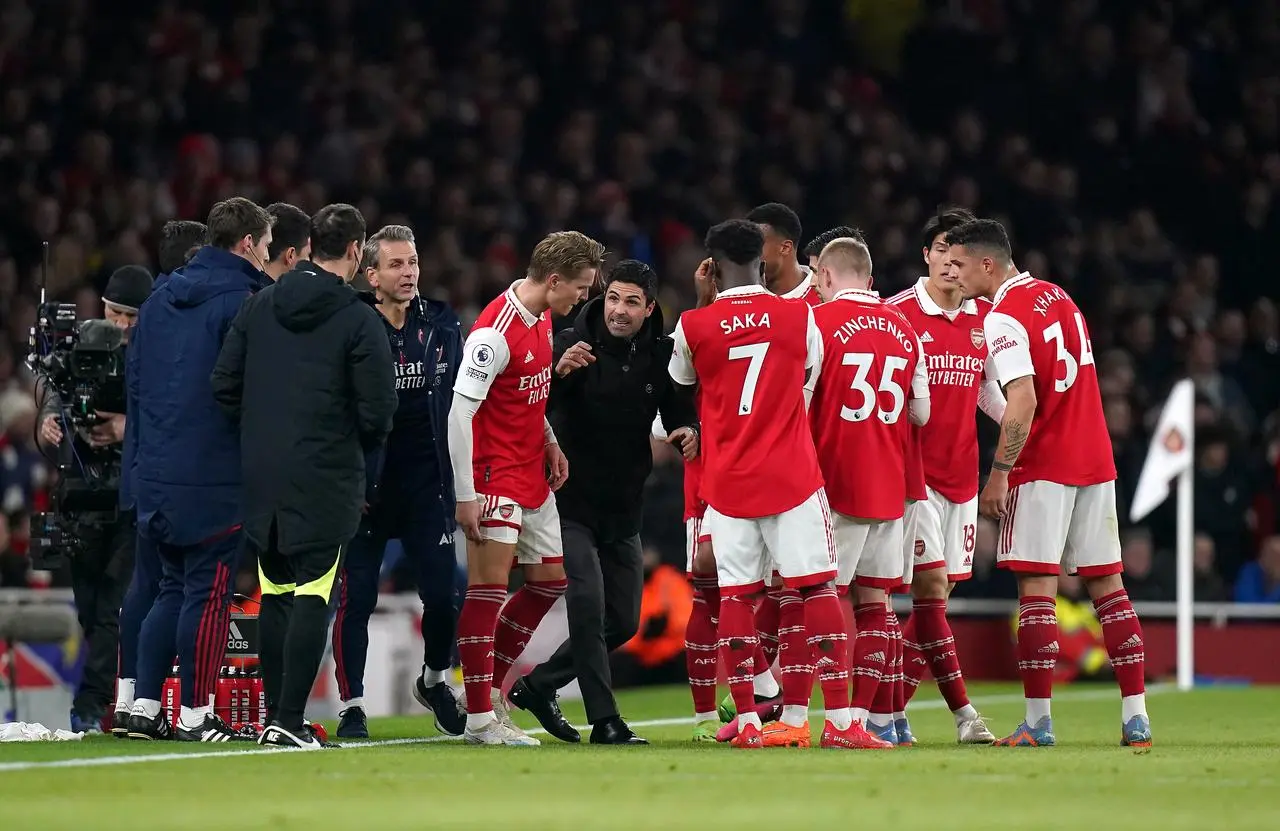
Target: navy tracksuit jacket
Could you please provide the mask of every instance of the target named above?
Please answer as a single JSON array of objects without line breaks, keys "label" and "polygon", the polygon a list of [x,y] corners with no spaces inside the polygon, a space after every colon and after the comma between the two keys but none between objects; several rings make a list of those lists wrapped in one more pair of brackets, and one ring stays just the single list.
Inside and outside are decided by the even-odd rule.
[{"label": "navy tracksuit jacket", "polygon": [[[396,365],[396,381],[399,403],[391,433],[383,450],[366,457],[369,509],[343,563],[333,635],[336,680],[342,701],[361,697],[368,644],[368,620],[376,604],[382,560],[388,539],[399,539],[417,574],[419,595],[423,603],[424,664],[435,670],[447,670],[451,665],[458,600],[455,587],[456,559],[453,537],[455,502],[447,441],[447,421],[463,344],[458,316],[443,302],[416,298],[410,303],[404,327],[398,330],[383,319]],[[362,299],[374,305],[373,294],[365,293]]]}]

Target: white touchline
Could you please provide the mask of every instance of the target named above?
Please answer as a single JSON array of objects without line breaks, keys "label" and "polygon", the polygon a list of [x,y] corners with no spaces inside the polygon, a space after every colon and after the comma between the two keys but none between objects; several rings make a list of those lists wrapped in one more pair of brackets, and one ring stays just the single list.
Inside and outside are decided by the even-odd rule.
[{"label": "white touchline", "polygon": [[[43,761],[0,763],[0,772],[5,772],[52,768],[70,768],[127,765],[164,761],[185,761],[298,752],[291,748],[247,748],[243,750],[232,750],[208,752],[170,753],[93,757]],[[457,737],[434,736],[429,737],[343,742],[342,751],[357,749],[413,744],[425,744],[460,741]],[[1118,698],[1118,691],[1114,689],[1062,693],[1055,697],[1054,702],[1103,700]],[[636,728],[670,726],[694,723],[693,717],[679,717],[636,721],[629,724]],[[1021,695],[1006,694],[984,697],[979,703],[988,704],[1010,704],[1024,701]],[[908,711],[943,709],[945,702],[940,699],[931,699],[911,704]],[[1150,695],[1170,691],[1174,686],[1162,684],[1149,686],[1145,692]],[[546,734],[540,727],[525,731],[531,734]],[[821,708],[812,712],[822,713]]]}]

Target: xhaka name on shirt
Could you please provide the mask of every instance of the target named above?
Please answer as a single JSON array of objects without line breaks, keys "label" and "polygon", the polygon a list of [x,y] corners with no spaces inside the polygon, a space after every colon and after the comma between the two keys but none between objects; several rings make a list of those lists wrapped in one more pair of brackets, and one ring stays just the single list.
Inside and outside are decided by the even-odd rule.
[{"label": "xhaka name on shirt", "polygon": [[915,347],[913,342],[892,321],[885,317],[860,315],[849,319],[833,332],[842,345],[847,345],[852,337],[862,331],[872,329],[889,333],[897,339],[902,347],[909,353],[913,353]]},{"label": "xhaka name on shirt", "polygon": [[765,312],[757,318],[756,313],[748,313],[742,316],[735,315],[731,320],[721,320],[720,325],[724,334],[728,335],[740,329],[761,327],[766,328],[771,328],[769,313]]},{"label": "xhaka name on shirt", "polygon": [[1067,294],[1055,285],[1044,290],[1036,299],[1033,305],[1033,311],[1047,317],[1049,308],[1055,303],[1061,300],[1067,299]]},{"label": "xhaka name on shirt", "polygon": [[518,389],[529,392],[527,403],[531,405],[547,399],[549,394],[552,367],[548,366],[542,371],[535,375],[529,375],[521,376]]},{"label": "xhaka name on shirt", "polygon": [[983,360],[973,356],[946,354],[930,354],[926,356],[929,373],[929,382],[931,386],[942,385],[951,385],[965,387],[971,386],[978,375],[984,371],[985,365]]}]

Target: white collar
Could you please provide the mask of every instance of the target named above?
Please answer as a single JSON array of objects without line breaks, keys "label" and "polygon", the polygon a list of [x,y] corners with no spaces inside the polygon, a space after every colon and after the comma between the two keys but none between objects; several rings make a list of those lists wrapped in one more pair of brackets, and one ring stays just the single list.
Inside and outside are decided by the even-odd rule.
[{"label": "white collar", "polygon": [[837,292],[832,298],[832,302],[842,299],[847,299],[856,302],[870,304],[879,304],[882,302],[879,293],[871,290],[855,289],[844,289]]},{"label": "white collar", "polygon": [[778,296],[784,299],[793,300],[801,299],[805,297],[812,285],[812,271],[808,266],[800,265],[799,267],[802,271],[804,275],[801,281],[791,290]]},{"label": "white collar", "polygon": [[1009,290],[1016,286],[1029,281],[1032,279],[1028,272],[1022,271],[1012,278],[1004,282],[997,291],[993,299],[993,304],[998,303]]},{"label": "white collar", "polygon": [[740,286],[722,290],[718,292],[716,299],[737,297],[762,294],[770,294],[763,286],[756,284],[747,284],[749,285]]},{"label": "white collar", "polygon": [[515,307],[527,327],[533,327],[540,320],[539,316],[533,315],[519,299],[515,291],[516,287],[525,281],[523,278],[512,283],[506,293],[508,302]]},{"label": "white collar", "polygon": [[[936,303],[928,293],[926,287],[928,276],[921,276],[913,288],[918,302],[925,314],[935,316],[944,316],[951,317],[954,313],[943,309]],[[971,298],[963,301],[957,311],[961,313],[974,315],[978,314],[977,302]]]}]

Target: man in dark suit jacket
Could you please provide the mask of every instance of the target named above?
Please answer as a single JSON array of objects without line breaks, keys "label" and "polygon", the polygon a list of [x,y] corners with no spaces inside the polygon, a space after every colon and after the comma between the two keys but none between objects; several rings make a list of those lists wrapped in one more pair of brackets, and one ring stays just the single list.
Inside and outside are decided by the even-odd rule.
[{"label": "man in dark suit jacket", "polygon": [[608,655],[637,633],[644,580],[640,532],[643,486],[652,469],[651,430],[659,412],[672,442],[690,458],[697,454],[698,434],[692,395],[672,382],[667,370],[673,348],[656,301],[657,274],[645,263],[624,259],[606,277],[603,295],[584,304],[572,325],[559,332],[554,341],[555,367],[547,416],[570,463],[571,475],[557,495],[568,584],[566,599],[570,638],[555,654],[512,688],[511,702],[533,713],[550,733],[563,741],[579,742],[579,733],[564,719],[555,701],[556,691],[577,676],[592,729],[591,742],[607,744],[644,744],[621,719],[612,692]]}]

